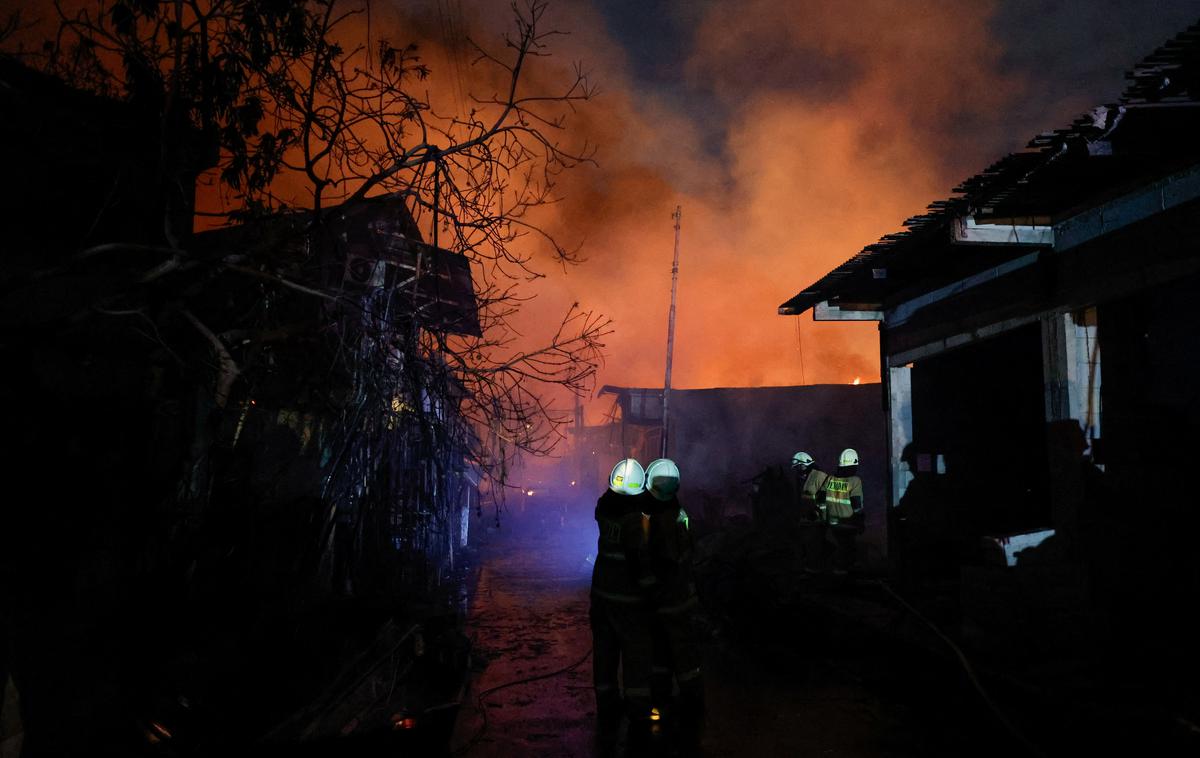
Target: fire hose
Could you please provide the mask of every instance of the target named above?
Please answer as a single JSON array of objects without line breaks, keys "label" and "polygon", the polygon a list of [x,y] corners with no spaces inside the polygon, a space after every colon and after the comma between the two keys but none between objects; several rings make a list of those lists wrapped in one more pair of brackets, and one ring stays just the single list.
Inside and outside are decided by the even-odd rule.
[{"label": "fire hose", "polygon": [[911,614],[929,628],[946,645],[951,649],[973,687],[992,714],[1014,739],[1032,755],[1042,758],[1047,758],[1047,754],[1025,736],[1005,714],[984,687],[969,660],[960,647],[935,624],[900,595],[888,584],[881,580],[873,581]]},{"label": "fire hose", "polygon": [[482,717],[483,723],[473,736],[463,745],[450,751],[451,755],[458,756],[466,753],[477,744],[487,731],[489,726],[485,697],[504,689],[524,684],[547,679],[562,675],[580,667],[592,654],[593,650],[590,646],[588,651],[578,660],[565,667],[552,671],[506,682],[489,688],[479,693],[476,698],[476,709]]}]

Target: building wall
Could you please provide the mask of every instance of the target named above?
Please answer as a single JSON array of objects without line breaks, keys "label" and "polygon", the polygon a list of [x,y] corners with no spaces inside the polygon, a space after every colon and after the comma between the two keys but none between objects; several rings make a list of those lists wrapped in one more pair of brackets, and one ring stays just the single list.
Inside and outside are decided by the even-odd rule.
[{"label": "building wall", "polygon": [[[1200,365],[1200,335],[1193,310],[1200,293],[1192,207],[1165,212],[1073,248],[1042,257],[1037,265],[925,307],[915,318],[883,326],[885,374],[889,382],[893,499],[899,501],[892,532],[903,579],[920,588],[933,580],[959,581],[964,625],[1015,645],[1066,646],[1099,633],[1120,641],[1152,628],[1164,649],[1194,649],[1196,628],[1178,598],[1193,597],[1200,584],[1200,564],[1193,545],[1200,519],[1187,494],[1186,468],[1200,450],[1200,389],[1192,379]],[[1035,545],[1006,557],[988,545],[1013,546],[1012,532],[1050,526]],[[1046,508],[1034,508],[1013,485],[1027,483]],[[964,470],[962,456],[977,459]]]},{"label": "building wall", "polygon": [[1103,435],[1101,456],[1111,473],[1128,471],[1136,474],[1154,468],[1163,460],[1188,459],[1200,431],[1200,385],[1193,380],[1200,366],[1200,336],[1194,310],[1200,294],[1200,277],[1192,277],[1143,295],[1103,304],[1099,307],[1101,344],[1106,380],[1102,392],[1103,411],[1106,428]]}]

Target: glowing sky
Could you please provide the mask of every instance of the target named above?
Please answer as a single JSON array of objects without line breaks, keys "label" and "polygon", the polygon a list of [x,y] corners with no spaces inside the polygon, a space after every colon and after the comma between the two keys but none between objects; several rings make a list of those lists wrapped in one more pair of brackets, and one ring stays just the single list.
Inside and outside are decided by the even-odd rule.
[{"label": "glowing sky", "polygon": [[[959,181],[1044,130],[1067,124],[1077,113],[1120,94],[1123,70],[1200,16],[1200,2],[1123,3],[1034,1],[872,2],[747,0],[742,2],[663,2],[596,2],[555,3],[551,22],[572,32],[559,47],[563,59],[580,59],[594,73],[602,92],[575,127],[599,145],[598,167],[577,170],[565,179],[553,225],[563,238],[584,240],[588,263],[537,284],[539,299],[522,323],[536,334],[538,316],[576,301],[612,316],[615,328],[600,383],[661,387],[674,205],[683,205],[683,240],[674,384],[685,387],[736,386],[876,380],[879,372],[875,324],[829,324],[775,315],[777,305],[950,190]],[[476,12],[463,0],[463,15],[473,25],[497,15]]]},{"label": "glowing sky", "polygon": [[[878,351],[875,324],[830,324],[776,315],[777,305],[992,161],[1039,132],[1064,125],[1089,106],[1115,98],[1127,67],[1200,16],[1200,1],[1030,0],[793,0],[551,0],[546,25],[566,32],[528,72],[530,87],[561,83],[580,60],[600,92],[573,117],[566,141],[597,144],[597,164],[570,171],[558,185],[562,200],[541,219],[567,245],[582,243],[587,263],[564,272],[547,260],[539,267],[547,275],[525,289],[537,297],[516,321],[525,342],[539,343],[574,301],[614,319],[599,384],[661,385],[675,205],[683,205],[683,228],[675,377],[679,387],[779,385],[877,379]],[[430,69],[429,94],[442,110],[462,108],[468,92],[496,86],[461,54],[447,53],[464,34],[494,49],[511,19],[508,0],[378,0],[372,3],[373,34],[399,43],[414,40]],[[32,4],[0,0],[0,11]]]}]

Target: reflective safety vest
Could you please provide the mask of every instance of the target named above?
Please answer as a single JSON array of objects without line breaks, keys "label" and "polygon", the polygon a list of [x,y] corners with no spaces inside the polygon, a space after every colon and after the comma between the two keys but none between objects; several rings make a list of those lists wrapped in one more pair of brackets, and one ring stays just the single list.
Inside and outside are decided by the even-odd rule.
[{"label": "reflective safety vest", "polygon": [[863,491],[861,479],[857,476],[844,477],[828,476],[825,481],[822,488],[825,494],[826,512],[826,522],[833,526],[843,520],[852,518],[855,514],[851,498],[856,497],[861,501]]},{"label": "reflective safety vest", "polygon": [[828,477],[825,472],[812,468],[807,475],[802,485],[800,495],[800,505],[804,513],[815,512],[818,492],[822,490]]}]

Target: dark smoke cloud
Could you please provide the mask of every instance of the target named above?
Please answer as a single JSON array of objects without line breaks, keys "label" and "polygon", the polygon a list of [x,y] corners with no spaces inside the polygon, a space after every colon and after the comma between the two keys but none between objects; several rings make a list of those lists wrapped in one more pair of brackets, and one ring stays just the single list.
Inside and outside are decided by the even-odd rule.
[{"label": "dark smoke cloud", "polygon": [[[670,212],[677,202],[685,207],[675,383],[689,387],[799,383],[803,379],[795,322],[774,314],[781,302],[979,169],[1040,131],[1062,125],[1084,109],[1119,94],[1122,70],[1200,15],[1197,0],[1140,5],[1039,0],[845,3],[832,0],[657,3],[651,11],[623,1],[602,4],[607,34],[591,26],[596,13],[574,4],[568,16],[587,24],[588,46],[568,42],[567,55],[602,61],[596,70],[605,91],[581,128],[601,144],[600,169],[580,171],[567,180],[555,224],[561,234],[585,237],[590,263],[546,283],[545,306],[580,300],[615,317],[616,330],[604,382],[652,386],[661,383],[671,248]],[[838,382],[878,378],[875,325],[814,324],[805,318],[800,324],[805,382]]]}]

